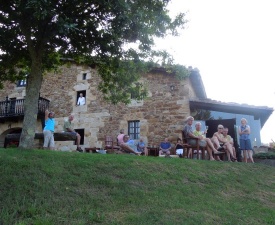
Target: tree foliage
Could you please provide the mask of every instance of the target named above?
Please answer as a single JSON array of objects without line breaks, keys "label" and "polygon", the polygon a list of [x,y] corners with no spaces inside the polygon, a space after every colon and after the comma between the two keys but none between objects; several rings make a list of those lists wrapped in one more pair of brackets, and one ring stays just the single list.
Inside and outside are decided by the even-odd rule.
[{"label": "tree foliage", "polygon": [[[137,85],[130,85],[138,80],[138,68],[145,72],[148,65],[141,64],[142,60],[150,60],[152,56],[152,47],[154,43],[154,37],[164,37],[168,34],[177,35],[178,29],[183,28],[185,22],[183,13],[172,19],[168,14],[167,5],[171,0],[110,0],[106,1],[98,0],[0,0],[0,82],[7,80],[15,81],[28,73],[25,104],[26,108],[20,144],[23,148],[31,147],[34,133],[37,110],[37,102],[44,71],[57,68],[62,62],[61,58],[66,57],[85,62],[96,56],[96,61],[102,80],[100,88],[106,98],[114,103],[120,102],[126,97],[126,93],[137,88]],[[121,89],[123,80],[126,85]]]},{"label": "tree foliage", "polygon": [[194,108],[191,113],[193,116],[195,120],[211,120],[215,119],[211,116],[211,111],[207,110],[197,109],[195,110]]}]

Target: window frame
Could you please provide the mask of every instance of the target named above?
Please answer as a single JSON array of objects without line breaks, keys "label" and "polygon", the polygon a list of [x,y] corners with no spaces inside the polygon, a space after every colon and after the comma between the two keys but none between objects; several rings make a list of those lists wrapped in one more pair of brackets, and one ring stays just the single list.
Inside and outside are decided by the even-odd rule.
[{"label": "window frame", "polygon": [[140,120],[132,120],[128,121],[128,134],[130,137],[130,139],[139,139],[140,137]]},{"label": "window frame", "polygon": [[[83,95],[84,98],[85,96],[85,102],[86,100],[86,90],[80,90],[82,91],[77,91],[76,96],[76,104],[77,106],[78,99],[80,95],[81,92]],[[86,106],[86,103],[85,104]]]},{"label": "window frame", "polygon": [[17,83],[17,87],[26,87],[27,81],[26,77],[25,79],[18,80]]},{"label": "window frame", "polygon": [[82,73],[82,80],[87,80],[87,73]]}]

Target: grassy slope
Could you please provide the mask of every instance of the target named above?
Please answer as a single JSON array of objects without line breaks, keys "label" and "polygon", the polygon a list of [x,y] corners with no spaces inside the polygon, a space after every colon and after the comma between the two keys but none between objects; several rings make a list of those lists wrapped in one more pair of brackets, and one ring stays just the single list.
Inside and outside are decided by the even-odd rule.
[{"label": "grassy slope", "polygon": [[141,157],[129,155],[113,155],[70,153],[36,150],[22,151],[15,149],[0,149],[0,224],[44,224],[166,224],[275,224],[275,168],[258,164],[215,162],[175,158],[171,159],[154,157]]}]

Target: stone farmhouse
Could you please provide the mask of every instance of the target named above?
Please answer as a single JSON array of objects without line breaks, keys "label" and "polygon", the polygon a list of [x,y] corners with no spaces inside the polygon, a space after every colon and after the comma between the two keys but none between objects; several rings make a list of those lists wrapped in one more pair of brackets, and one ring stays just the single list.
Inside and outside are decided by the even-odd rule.
[{"label": "stone farmhouse", "polygon": [[[161,68],[157,68],[147,74],[143,75],[140,81],[147,86],[149,92],[147,97],[143,100],[138,101],[133,98],[129,105],[121,104],[113,105],[104,101],[101,93],[97,87],[100,81],[96,69],[86,66],[73,64],[69,66],[62,66],[58,72],[45,74],[40,94],[36,132],[41,133],[45,109],[49,107],[49,109],[55,112],[56,127],[55,128],[56,132],[62,132],[64,122],[71,113],[74,115],[74,127],[82,136],[81,144],[82,148],[93,147],[104,148],[106,136],[112,135],[114,139],[122,128],[130,135],[132,139],[137,139],[142,136],[148,144],[152,146],[157,145],[167,136],[174,141],[177,137],[181,137],[181,133],[185,119],[196,109],[201,109],[250,115],[257,121],[259,121],[259,131],[273,111],[272,108],[243,105],[232,103],[223,103],[207,99],[205,90],[199,70],[190,68],[191,75],[187,78],[183,80],[179,80],[172,74],[168,74]],[[5,136],[10,133],[20,133],[22,128],[22,123],[24,115],[25,81],[23,80],[16,83],[7,82],[4,89],[0,91],[0,147],[3,146]],[[75,141],[56,141],[56,150],[69,151],[76,149]],[[81,106],[77,106],[77,100],[81,92],[86,99],[86,104]],[[36,147],[42,147],[42,143],[36,140]]]}]

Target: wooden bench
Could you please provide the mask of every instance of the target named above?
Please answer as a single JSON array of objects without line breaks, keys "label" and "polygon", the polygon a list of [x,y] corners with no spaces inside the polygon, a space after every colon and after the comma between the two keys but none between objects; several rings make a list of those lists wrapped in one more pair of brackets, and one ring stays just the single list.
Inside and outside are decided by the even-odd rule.
[{"label": "wooden bench", "polygon": [[[55,133],[54,134],[54,140],[57,141],[75,141],[76,139],[76,135],[75,135],[70,132],[57,132]],[[5,138],[4,144],[4,148],[11,144],[15,144],[15,142],[18,147],[21,133],[16,133],[14,134],[7,134]],[[35,133],[35,135],[34,139],[44,140],[44,134],[42,133]]]}]

